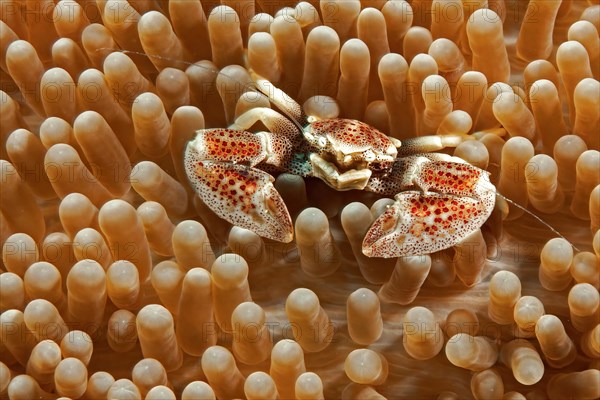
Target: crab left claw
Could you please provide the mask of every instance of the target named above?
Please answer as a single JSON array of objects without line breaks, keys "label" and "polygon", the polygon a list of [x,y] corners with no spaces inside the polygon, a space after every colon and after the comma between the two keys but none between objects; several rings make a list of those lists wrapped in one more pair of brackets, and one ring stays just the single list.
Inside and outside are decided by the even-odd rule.
[{"label": "crab left claw", "polygon": [[282,242],[290,242],[293,238],[293,227],[291,218],[283,200],[273,185],[274,178],[270,174],[253,167],[266,157],[264,142],[266,137],[243,131],[227,129],[206,129],[198,132],[196,139],[188,144],[184,158],[186,172],[191,184],[202,201],[218,216],[237,226],[251,230],[263,237]]},{"label": "crab left claw", "polygon": [[455,162],[423,160],[412,165],[414,172],[412,184],[423,191],[410,190],[395,195],[395,201],[373,224],[364,238],[362,251],[366,256],[389,258],[430,253],[454,246],[482,225],[492,212],[495,202],[495,188],[490,182],[486,172],[470,165]]}]

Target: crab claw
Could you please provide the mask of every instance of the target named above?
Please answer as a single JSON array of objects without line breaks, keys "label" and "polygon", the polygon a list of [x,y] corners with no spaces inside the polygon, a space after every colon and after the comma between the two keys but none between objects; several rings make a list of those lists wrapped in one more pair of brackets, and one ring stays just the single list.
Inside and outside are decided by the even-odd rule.
[{"label": "crab claw", "polygon": [[476,198],[431,192],[425,193],[414,191],[408,191],[396,195],[394,204],[389,207],[373,224],[364,238],[362,250],[366,256],[387,258],[426,254],[452,247],[457,244],[472,232],[478,229],[488,218],[489,214],[483,202]]},{"label": "crab claw", "polygon": [[487,172],[465,163],[440,160],[433,161],[421,156],[407,157],[396,173],[402,178],[394,182],[402,189],[406,184],[421,189],[401,192],[395,196],[396,202],[374,222],[363,240],[363,253],[368,256],[389,258],[430,253],[448,248],[457,244],[470,234],[480,228],[490,215],[495,205],[496,190],[489,180]]},{"label": "crab claw", "polygon": [[274,178],[265,172],[247,165],[226,161],[216,161],[201,159],[194,146],[188,146],[185,155],[185,166],[188,177],[194,189],[205,204],[220,217],[237,226],[251,230],[263,237],[282,242],[290,242],[293,238],[293,227],[290,215],[281,197],[273,185]]}]

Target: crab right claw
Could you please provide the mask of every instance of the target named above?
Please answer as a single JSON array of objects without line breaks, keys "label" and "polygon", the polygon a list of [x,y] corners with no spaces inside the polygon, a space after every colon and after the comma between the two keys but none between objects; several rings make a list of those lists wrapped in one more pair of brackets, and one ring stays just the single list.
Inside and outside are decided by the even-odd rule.
[{"label": "crab right claw", "polygon": [[[293,238],[293,227],[291,218],[283,200],[273,185],[274,178],[270,174],[253,167],[261,158],[256,158],[254,152],[232,155],[241,148],[257,140],[257,136],[248,132],[229,130],[205,130],[199,132],[196,139],[188,144],[184,158],[186,172],[191,184],[202,201],[218,216],[237,226],[253,231],[263,237],[282,242],[290,242]],[[219,139],[219,145],[231,149],[223,154],[213,150],[210,160],[203,154],[207,147],[207,141],[215,136]]]},{"label": "crab right claw", "polygon": [[424,194],[414,191],[397,194],[395,203],[388,208],[373,224],[364,238],[362,250],[366,256],[388,258],[427,254],[454,246],[484,223],[488,216],[481,209],[481,202],[474,198],[430,192]]},{"label": "crab right claw", "polygon": [[468,164],[443,161],[425,161],[419,165],[413,176],[413,183],[423,191],[412,190],[399,193],[395,197],[395,203],[375,221],[365,236],[363,243],[363,252],[366,256],[389,258],[430,253],[454,246],[480,227],[488,218],[494,207],[496,190],[490,183],[486,172]]}]

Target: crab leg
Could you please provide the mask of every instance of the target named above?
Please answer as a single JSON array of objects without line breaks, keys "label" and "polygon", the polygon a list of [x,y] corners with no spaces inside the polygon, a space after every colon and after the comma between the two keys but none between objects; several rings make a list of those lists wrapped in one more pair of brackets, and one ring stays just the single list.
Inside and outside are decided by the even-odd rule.
[{"label": "crab leg", "polygon": [[294,236],[292,222],[285,204],[273,185],[274,177],[254,166],[262,162],[282,163],[282,154],[272,150],[279,146],[291,152],[291,144],[281,137],[276,138],[269,132],[262,132],[255,134],[249,132],[229,129],[206,129],[198,131],[196,138],[188,144],[184,157],[185,169],[191,184],[201,199],[215,214],[233,224],[253,231],[264,237],[283,242],[290,242]]},{"label": "crab leg", "polygon": [[363,254],[372,257],[383,257],[387,258],[430,253],[453,246],[479,228],[487,219],[494,208],[495,200],[495,188],[489,181],[487,172],[466,163],[447,161],[432,160],[425,155],[400,158],[394,166],[392,173],[386,178],[376,177],[366,189],[388,195],[392,191],[413,189],[399,193],[395,197],[396,202],[374,222],[363,241]]},{"label": "crab leg", "polygon": [[263,107],[255,107],[241,114],[229,128],[236,130],[248,130],[256,123],[260,121],[266,126],[269,131],[280,136],[284,136],[292,142],[295,143],[301,138],[301,132],[297,126],[279,113],[269,108]]},{"label": "crab leg", "polygon": [[301,106],[293,99],[280,89],[273,85],[271,82],[255,73],[254,71],[250,70],[250,74],[258,90],[269,98],[269,100],[290,117],[301,125],[305,125],[307,122],[307,117],[304,113]]},{"label": "crab leg", "polygon": [[448,147],[455,147],[465,140],[473,140],[471,136],[463,134],[452,134],[448,135],[431,135],[412,138],[402,140],[401,146],[398,150],[399,156],[404,155],[415,155],[415,154],[432,152],[441,150]]}]

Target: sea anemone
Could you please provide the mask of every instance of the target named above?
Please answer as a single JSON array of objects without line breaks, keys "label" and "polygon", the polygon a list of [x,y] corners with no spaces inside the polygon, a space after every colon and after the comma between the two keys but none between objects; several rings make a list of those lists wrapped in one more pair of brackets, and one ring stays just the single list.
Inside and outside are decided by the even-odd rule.
[{"label": "sea anemone", "polygon": [[[600,56],[600,6],[589,0],[472,1],[450,0],[236,0],[1,0],[0,5],[0,241],[0,399],[63,398],[116,399],[418,398],[593,399],[600,397]],[[306,113],[324,118],[344,117],[363,121],[400,140],[423,135],[461,134],[469,138],[447,152],[487,171],[499,194],[495,209],[485,225],[452,248],[431,254],[386,259],[365,257],[360,246],[369,227],[394,201],[359,191],[337,192],[315,179],[280,173],[274,182],[294,222],[295,241],[284,245],[223,221],[197,196],[187,179],[183,161],[185,145],[203,128],[225,128],[249,108],[276,107],[254,89],[253,73],[265,78],[302,104]]]}]

